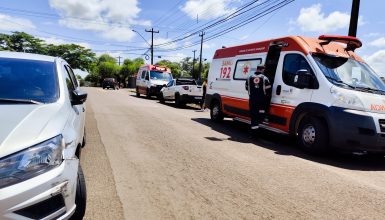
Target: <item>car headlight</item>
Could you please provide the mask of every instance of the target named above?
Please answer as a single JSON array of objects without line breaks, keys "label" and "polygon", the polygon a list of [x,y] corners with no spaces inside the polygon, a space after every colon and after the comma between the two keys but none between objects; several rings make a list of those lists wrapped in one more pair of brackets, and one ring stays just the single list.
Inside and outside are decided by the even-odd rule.
[{"label": "car headlight", "polygon": [[58,166],[62,163],[63,159],[62,155],[64,146],[62,135],[60,135],[55,137],[34,146],[27,149],[11,155],[0,159],[0,188],[6,187],[26,180],[34,177],[50,170]]},{"label": "car headlight", "polygon": [[338,107],[357,110],[365,110],[364,104],[362,102],[355,94],[349,93],[339,89],[333,88],[332,87],[331,92],[335,99],[332,105]]}]

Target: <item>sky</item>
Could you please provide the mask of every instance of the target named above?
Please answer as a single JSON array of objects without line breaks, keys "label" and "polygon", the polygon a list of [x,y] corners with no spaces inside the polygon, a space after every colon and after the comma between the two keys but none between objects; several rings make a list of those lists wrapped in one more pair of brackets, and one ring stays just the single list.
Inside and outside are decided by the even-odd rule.
[{"label": "sky", "polygon": [[[13,31],[23,31],[33,35],[53,44],[76,43],[91,49],[98,55],[107,53],[115,57],[121,57],[121,61],[126,58],[147,57],[143,54],[151,55],[148,50],[151,39],[151,33],[144,31],[152,28],[160,33],[154,33],[154,62],[164,59],[179,61],[185,57],[193,57],[193,50],[197,50],[196,57],[200,52],[200,33],[188,34],[198,30],[202,27],[229,16],[241,7],[253,1],[251,0],[64,0],[0,0],[0,32],[9,34]],[[205,30],[202,58],[210,62],[216,49],[226,46],[238,45],[267,39],[292,35],[315,37],[324,34],[347,35],[350,18],[352,0],[295,0],[285,6],[233,31],[228,32],[231,25],[231,20],[226,20],[222,25]],[[360,10],[360,16],[357,36],[363,43],[363,47],[355,51],[380,74],[385,74],[385,14],[383,10],[385,2],[380,0],[361,1]],[[252,12],[257,16],[263,5],[274,2],[279,0],[261,0],[254,3],[255,7]],[[210,39],[216,32],[224,35]]]}]

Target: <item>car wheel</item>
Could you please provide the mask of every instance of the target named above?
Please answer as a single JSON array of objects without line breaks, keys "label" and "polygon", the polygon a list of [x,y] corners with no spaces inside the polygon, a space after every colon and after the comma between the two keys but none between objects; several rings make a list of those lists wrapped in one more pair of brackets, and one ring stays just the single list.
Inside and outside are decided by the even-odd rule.
[{"label": "car wheel", "polygon": [[183,103],[184,104],[181,99],[180,96],[180,95],[181,94],[177,93],[175,95],[175,103],[176,107],[180,108],[183,107]]},{"label": "car wheel", "polygon": [[210,111],[210,117],[212,121],[217,122],[221,122],[224,118],[224,117],[219,101],[215,101],[211,106]]},{"label": "car wheel", "polygon": [[164,104],[165,102],[165,101],[162,91],[159,95],[159,99],[160,103]]},{"label": "car wheel", "polygon": [[86,202],[87,198],[86,187],[85,178],[81,167],[79,164],[78,173],[78,177],[76,189],[76,197],[75,199],[76,209],[74,213],[71,217],[70,220],[78,220],[83,219],[86,209]]},{"label": "car wheel", "polygon": [[138,87],[136,87],[136,96],[139,97],[140,97],[140,95]]},{"label": "car wheel", "polygon": [[150,99],[151,97],[151,95],[149,90],[147,87],[146,92],[146,98]]},{"label": "car wheel", "polygon": [[304,151],[314,154],[323,154],[327,151],[329,143],[329,136],[327,126],[324,121],[319,118],[313,117],[307,117],[302,120],[299,127],[298,134],[298,138],[299,144]]}]

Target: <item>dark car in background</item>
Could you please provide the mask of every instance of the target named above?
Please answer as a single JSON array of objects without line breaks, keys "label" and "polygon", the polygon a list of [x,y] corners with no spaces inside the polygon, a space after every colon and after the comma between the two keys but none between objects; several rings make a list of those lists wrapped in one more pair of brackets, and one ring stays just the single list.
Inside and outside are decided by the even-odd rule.
[{"label": "dark car in background", "polygon": [[115,78],[105,78],[103,81],[102,85],[103,89],[110,89],[110,88],[115,90],[120,88],[119,87],[119,86]]}]

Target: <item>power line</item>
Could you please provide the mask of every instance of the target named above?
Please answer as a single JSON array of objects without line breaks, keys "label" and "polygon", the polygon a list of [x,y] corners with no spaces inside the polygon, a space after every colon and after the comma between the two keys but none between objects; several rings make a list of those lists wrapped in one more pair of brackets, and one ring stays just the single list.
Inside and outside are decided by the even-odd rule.
[{"label": "power line", "polygon": [[[225,34],[235,30],[248,24],[267,15],[272,13],[277,10],[291,3],[296,0],[283,0],[285,1],[281,1],[273,6],[272,6],[266,10],[265,10],[246,20],[244,20],[230,27],[227,27],[227,30],[223,31],[223,30],[217,32],[207,37],[205,41],[208,41],[219,37]],[[187,45],[172,49],[164,50],[162,51],[175,51],[185,49],[199,44],[199,41]]]}]

